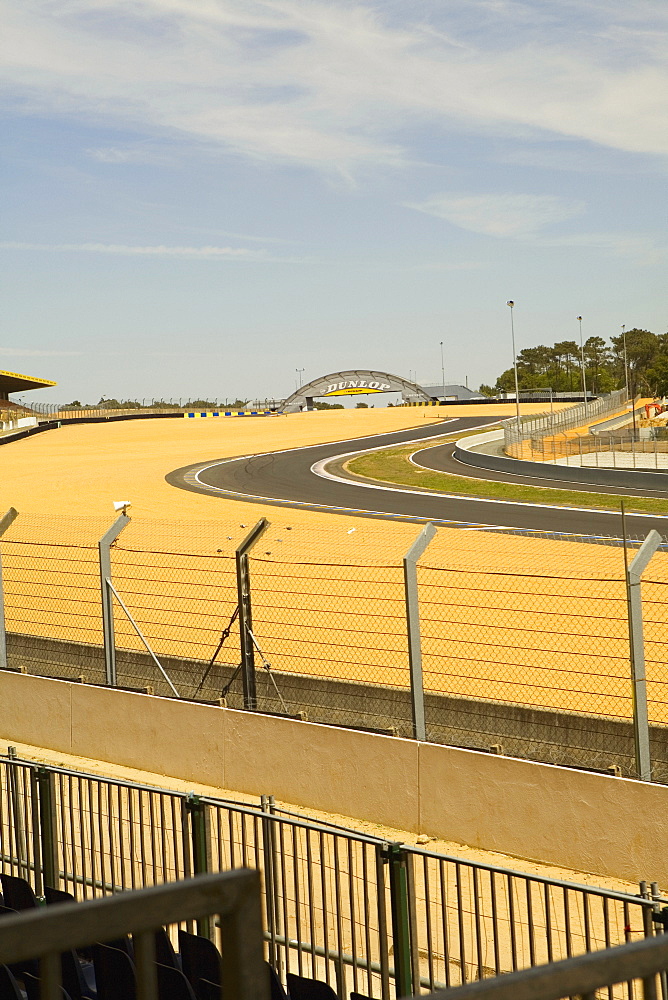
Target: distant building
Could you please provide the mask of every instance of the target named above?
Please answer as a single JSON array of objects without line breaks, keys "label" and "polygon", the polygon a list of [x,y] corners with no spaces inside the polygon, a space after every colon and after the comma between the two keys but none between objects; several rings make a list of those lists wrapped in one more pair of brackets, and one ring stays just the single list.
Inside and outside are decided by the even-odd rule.
[{"label": "distant building", "polygon": [[479,393],[470,389],[465,386],[454,384],[446,384],[444,387],[442,383],[435,385],[422,385],[421,387],[433,400],[450,401],[481,399],[487,398]]}]

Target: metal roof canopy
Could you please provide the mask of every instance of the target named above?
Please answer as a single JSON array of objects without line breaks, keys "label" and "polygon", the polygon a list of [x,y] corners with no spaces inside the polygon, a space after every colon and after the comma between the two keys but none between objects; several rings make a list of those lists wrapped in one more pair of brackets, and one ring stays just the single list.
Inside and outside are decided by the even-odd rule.
[{"label": "metal roof canopy", "polygon": [[0,398],[6,398],[9,393],[26,391],[33,389],[54,386],[58,384],[56,382],[37,378],[9,371],[0,370]]}]

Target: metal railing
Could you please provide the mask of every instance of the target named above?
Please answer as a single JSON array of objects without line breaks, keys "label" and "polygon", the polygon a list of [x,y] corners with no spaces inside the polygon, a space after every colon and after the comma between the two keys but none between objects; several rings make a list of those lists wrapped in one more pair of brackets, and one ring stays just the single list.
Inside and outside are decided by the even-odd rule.
[{"label": "metal railing", "polygon": [[[524,456],[534,461],[555,462],[582,467],[628,470],[626,469],[668,470],[668,437],[664,428],[659,429],[641,427],[637,432],[599,432],[595,434],[583,434],[567,437],[532,438],[530,444],[531,453]],[[637,489],[641,492],[643,488],[640,482]]]},{"label": "metal railing", "polygon": [[158,928],[207,918],[207,925],[221,953],[221,994],[236,1000],[267,1000],[269,993],[267,973],[263,961],[259,878],[255,871],[233,871],[144,889],[136,892],[79,903],[69,903],[3,917],[0,939],[0,965],[13,965],[35,959],[39,960],[40,1000],[61,1000],[61,953],[132,935],[137,996],[142,1000],[158,1000],[158,986],[154,933]]},{"label": "metal railing", "polygon": [[351,990],[381,1000],[414,992],[449,987],[626,942],[652,933],[652,914],[659,904],[653,899],[542,877],[396,843],[277,809],[271,797],[263,797],[259,806],[175,792],[55,767],[45,767],[12,756],[0,758],[0,871],[27,878],[41,895],[46,885],[64,889],[84,900],[212,872],[251,868],[262,873],[264,932],[267,958],[283,979],[287,971],[328,982],[344,1000]]},{"label": "metal railing", "polygon": [[[182,398],[178,400],[160,400],[144,399],[140,401],[121,401],[115,406],[75,406],[70,404],[48,403],[32,403],[20,412],[21,416],[35,416],[43,420],[66,420],[71,419],[170,414],[181,415],[187,411],[240,410],[263,409],[275,409],[282,404],[282,400],[268,399],[261,401],[251,401],[234,407],[230,401],[208,401],[198,404]],[[9,410],[13,417],[17,416],[18,410]]]},{"label": "metal railing", "polygon": [[524,442],[553,435],[591,423],[595,419],[622,409],[628,398],[626,389],[621,389],[597,399],[584,402],[560,411],[521,416],[519,422],[513,417],[500,422],[504,432],[504,451],[512,457],[522,458],[522,446]]}]

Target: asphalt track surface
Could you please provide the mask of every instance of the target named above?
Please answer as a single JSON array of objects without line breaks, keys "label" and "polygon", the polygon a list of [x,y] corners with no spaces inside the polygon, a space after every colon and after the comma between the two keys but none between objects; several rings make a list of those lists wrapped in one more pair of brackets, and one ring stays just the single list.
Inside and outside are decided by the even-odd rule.
[{"label": "asphalt track surface", "polygon": [[552,479],[548,476],[539,476],[515,475],[504,472],[498,472],[464,464],[454,455],[455,443],[451,442],[443,445],[417,451],[411,455],[411,462],[422,468],[483,481],[506,483],[579,492],[606,494],[623,497],[641,495],[648,498],[668,499],[668,492],[644,487],[595,486],[590,483],[577,482],[578,467],[571,468],[572,479]]},{"label": "asphalt track surface", "polygon": [[[313,467],[359,452],[426,440],[446,434],[461,433],[491,424],[487,417],[468,417],[366,438],[358,438],[291,450],[210,461],[178,469],[166,476],[167,482],[179,488],[225,498],[350,515],[417,522],[431,522],[460,527],[516,528],[532,531],[570,533],[600,537],[621,537],[621,519],[619,513],[544,504],[528,504],[427,492],[406,488],[339,478],[324,478],[313,471]],[[668,516],[627,514],[627,534],[642,539],[653,526],[668,539]],[[568,482],[530,479],[528,485],[570,489]],[[463,467],[457,462],[457,474],[461,475]],[[483,478],[479,469],[474,478]],[[509,479],[499,474],[501,481]]]}]

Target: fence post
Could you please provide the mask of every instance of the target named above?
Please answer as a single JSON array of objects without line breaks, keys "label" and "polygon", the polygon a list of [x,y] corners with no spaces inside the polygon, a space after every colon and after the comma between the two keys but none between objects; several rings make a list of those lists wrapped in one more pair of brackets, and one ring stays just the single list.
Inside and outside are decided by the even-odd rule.
[{"label": "fence post", "polygon": [[111,578],[111,565],[110,548],[124,528],[131,520],[127,514],[122,513],[101,539],[98,544],[99,556],[103,631],[106,680],[108,686],[117,686],[115,641],[114,632],[113,597],[110,586]]},{"label": "fence post", "polygon": [[[189,818],[192,862],[191,875],[205,874],[211,870],[211,845],[208,810],[206,805],[199,796],[191,792],[186,795],[185,804],[186,812]],[[201,936],[210,937],[210,922],[209,917],[197,919],[197,933]]]},{"label": "fence post", "polygon": [[[8,822],[9,828],[9,840],[10,846],[13,834],[16,857],[16,864],[22,877],[29,877],[30,869],[27,850],[26,833],[21,804],[21,797],[19,783],[19,767],[11,764],[8,770],[8,786],[11,811],[11,822]],[[7,756],[12,761],[17,760],[18,754],[15,746],[7,746]],[[10,864],[12,860],[10,847]]]},{"label": "fence post", "polygon": [[[42,885],[42,892],[45,885],[55,889],[59,888],[59,870],[57,850],[58,842],[53,773],[44,767],[36,767],[32,773],[33,781],[33,787],[37,794],[39,810],[39,821]],[[35,860],[35,872],[37,875],[37,854]]]},{"label": "fence post", "polygon": [[426,731],[423,682],[418,587],[417,580],[417,562],[436,534],[436,529],[430,521],[424,527],[415,541],[404,557],[403,562],[410,676],[413,731],[413,738],[420,741],[427,741]]},{"label": "fence post", "polygon": [[397,998],[409,997],[413,995],[411,940],[410,930],[411,926],[407,864],[407,853],[400,843],[388,843],[387,850],[390,872],[390,902],[392,925],[395,989]]},{"label": "fence post", "polygon": [[[6,632],[4,606],[4,593],[2,571],[2,567],[1,550],[0,553],[0,669],[7,669],[8,665],[6,638]],[[18,513],[15,508],[11,507],[0,519],[0,538],[17,517]]]},{"label": "fence post", "polygon": [[390,986],[389,963],[389,947],[387,923],[385,867],[389,861],[388,844],[376,844],[375,857],[378,930],[380,975],[381,981],[381,994],[382,1000],[390,1000],[389,993]]},{"label": "fence post", "polygon": [[251,634],[252,628],[251,595],[248,554],[254,545],[269,526],[267,519],[263,517],[249,533],[236,550],[236,562],[239,620],[241,663],[244,704],[245,710],[256,710],[257,706],[254,648]]},{"label": "fence post", "polygon": [[636,771],[640,780],[651,781],[651,764],[644,649],[641,588],[641,577],[652,557],[662,543],[662,538],[656,530],[652,529],[629,565],[626,574],[629,617],[630,658],[633,690],[633,717]]},{"label": "fence post", "polygon": [[269,817],[274,811],[274,796],[261,795],[261,813],[266,814],[262,819],[262,835],[263,845],[265,902],[267,925],[269,937],[268,947],[270,964],[275,968],[280,978],[282,974],[279,947],[276,939],[281,934],[281,914],[280,905],[277,893],[277,868],[275,824]]}]

